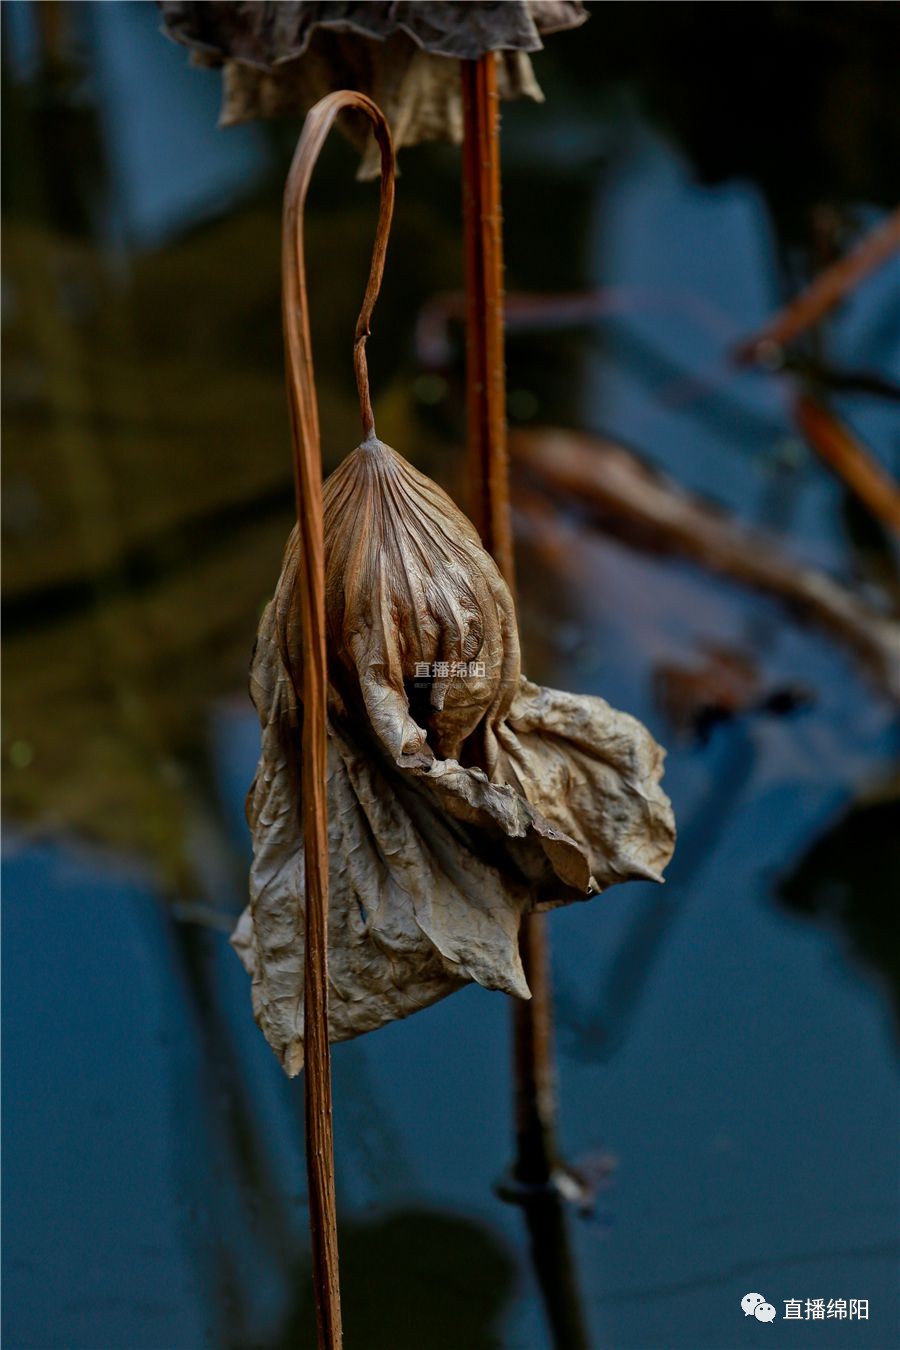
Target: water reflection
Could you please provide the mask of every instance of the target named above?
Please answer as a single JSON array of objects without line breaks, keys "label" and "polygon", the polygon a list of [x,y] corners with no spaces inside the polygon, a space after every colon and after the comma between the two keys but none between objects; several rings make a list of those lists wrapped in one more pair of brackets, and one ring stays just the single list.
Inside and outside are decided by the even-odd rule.
[{"label": "water reflection", "polygon": [[[408,1209],[371,1222],[346,1224],[341,1231],[341,1271],[353,1293],[344,1306],[344,1327],[347,1344],[365,1345],[373,1350],[415,1350],[426,1345],[437,1350],[453,1350],[462,1345],[478,1350],[491,1350],[500,1343],[501,1320],[514,1286],[515,1268],[505,1247],[490,1230],[465,1218]],[[296,1313],[281,1328],[277,1345],[313,1344],[314,1322],[308,1266],[297,1270],[297,1288],[304,1296]]]},{"label": "water reflection", "polygon": [[[216,87],[157,36],[152,5],[57,6],[3,6],[7,216],[4,260],[6,651],[5,711],[6,1329],[10,1345],[90,1349],[309,1344],[302,1107],[252,1023],[245,977],[225,938],[244,897],[247,839],[241,811],[259,735],[244,694],[249,648],[291,518],[278,311],[279,190],[292,129],[214,132]],[[635,885],[551,918],[564,1148],[573,1167],[604,1174],[598,1218],[570,1221],[572,1299],[539,1250],[561,1251],[557,1213],[525,1225],[493,1192],[511,1157],[508,1008],[475,988],[334,1053],[337,1146],[348,1344],[541,1347],[555,1340],[633,1350],[720,1350],[750,1343],[737,1303],[752,1284],[770,1297],[869,1297],[873,1318],[853,1328],[854,1348],[893,1344],[894,1124],[891,899],[895,826],[888,783],[897,749],[894,710],[839,651],[756,597],[685,563],[651,557],[600,532],[581,513],[544,500],[520,518],[521,611],[529,673],[542,682],[599,693],[643,718],[671,748],[667,778],[682,836],[666,889]],[[565,328],[518,326],[509,339],[514,418],[586,427],[622,438],[683,483],[784,534],[794,552],[895,606],[896,552],[801,446],[789,412],[793,374],[731,376],[723,351],[777,301],[784,213],[774,178],[734,183],[742,137],[709,190],[634,104],[670,20],[628,61],[634,83],[614,94],[595,74],[633,24],[626,5],[546,53],[547,106],[505,114],[509,287],[520,292],[614,291],[616,304]],[[437,385],[416,382],[413,316],[461,281],[456,156],[437,147],[405,157],[386,290],[371,354],[381,434],[459,492],[462,355],[457,348]],[[353,155],[332,145],[315,188],[309,229],[316,352],[329,463],[355,443],[348,340],[366,262],[374,200],[353,181]],[[897,268],[874,277],[832,321],[820,360],[877,377],[832,391],[885,463],[894,451],[896,410],[882,394],[898,377]],[[698,738],[672,734],[658,672],[693,670],[710,650],[745,654],[761,695]],[[762,695],[800,686],[815,698],[797,717],[776,717]],[[820,1325],[816,1345],[842,1345],[837,1324]]]},{"label": "water reflection", "polygon": [[881,987],[893,1003],[895,1032],[900,1014],[900,945],[896,940],[895,880],[900,874],[900,805],[896,780],[891,779],[845,807],[826,831],[811,844],[779,886],[779,897],[791,911],[840,930],[854,958],[877,975]]},{"label": "water reflection", "polygon": [[[11,1089],[5,1143],[15,1161],[6,1188],[7,1221],[18,1240],[8,1267],[8,1335],[14,1345],[248,1345],[296,1345],[310,1330],[301,1100],[251,1026],[231,956],[221,939],[192,924],[173,923],[140,876],[71,847],[37,847],[19,839],[6,859],[6,884],[16,897],[6,914],[6,939],[17,951],[17,967],[4,984],[4,1012],[11,1049],[7,1067]],[[503,1243],[477,1222],[421,1207],[348,1223],[342,1229],[348,1328],[365,1345],[496,1345],[495,1325],[512,1287],[513,1265]],[[362,1074],[338,1078],[359,1136],[351,1153],[369,1210],[403,1192],[402,1149]],[[35,1282],[45,1290],[39,1309],[29,1296]]]}]

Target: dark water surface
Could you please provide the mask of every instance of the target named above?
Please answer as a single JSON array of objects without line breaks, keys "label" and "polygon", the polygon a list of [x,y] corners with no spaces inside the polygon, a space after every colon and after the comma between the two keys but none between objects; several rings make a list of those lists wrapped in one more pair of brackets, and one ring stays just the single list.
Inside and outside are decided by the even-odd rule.
[{"label": "dark water surface", "polygon": [[[12,1350],[185,1350],[312,1345],[300,1084],[287,1082],[252,1021],[247,980],[226,939],[245,896],[249,841],[241,810],[259,742],[244,683],[256,619],[273,585],[293,508],[279,331],[279,194],[295,126],[215,130],[218,82],[160,37],[150,4],[66,5],[37,23],[33,6],[4,4],[5,706],[4,710],[5,1344]],[[844,648],[775,605],[693,566],[632,549],[551,498],[518,514],[522,634],[533,679],[602,696],[642,718],[670,749],[666,778],[681,834],[664,889],[636,883],[550,916],[562,1138],[568,1161],[598,1181],[593,1213],[568,1216],[574,1285],[591,1346],[613,1350],[738,1350],[745,1346],[885,1350],[897,1343],[897,727],[893,703]],[[807,71],[788,134],[770,112],[729,122],[729,70],[704,83],[702,62],[677,83],[662,58],[701,6],[606,6],[537,62],[549,103],[510,108],[503,121],[508,289],[549,294],[604,287],[608,301],[596,317],[567,325],[550,306],[509,336],[510,413],[513,423],[587,428],[629,445],[677,481],[782,534],[786,547],[888,609],[897,602],[896,552],[807,448],[791,418],[794,375],[732,371],[724,354],[840,243],[847,244],[891,202],[892,157],[851,153],[883,97],[876,33],[853,28],[846,6],[776,6],[817,12],[815,59],[857,112],[841,140]],[[542,1350],[551,1344],[521,1213],[494,1193],[511,1160],[510,1008],[477,987],[333,1053],[342,1269],[348,1347]],[[458,331],[440,369],[426,370],[415,348],[415,319],[430,299],[461,286],[457,153],[436,146],[405,153],[385,288],[370,349],[380,435],[459,493],[464,402]],[[356,443],[350,343],[374,213],[373,189],[355,184],[353,154],[338,143],[328,148],[312,191],[307,241],[326,458],[331,466]],[[894,473],[900,471],[898,402],[832,373],[853,370],[900,382],[900,267],[870,278],[804,351],[833,407]],[[761,693],[740,716],[691,722],[663,694],[666,672],[698,669],[713,648],[753,667]],[[784,1319],[788,1299],[868,1300],[869,1319]],[[803,37],[800,19],[768,37],[776,69]],[[774,1325],[743,1318],[739,1300],[752,1289],[776,1306]],[[767,37],[760,16],[746,18],[748,52]]]}]

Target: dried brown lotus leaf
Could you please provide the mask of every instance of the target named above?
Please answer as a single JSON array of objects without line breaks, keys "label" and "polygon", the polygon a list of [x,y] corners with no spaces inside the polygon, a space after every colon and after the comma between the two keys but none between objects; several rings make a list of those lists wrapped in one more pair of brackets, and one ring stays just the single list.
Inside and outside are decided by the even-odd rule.
[{"label": "dried brown lotus leaf", "polygon": [[[518,688],[519,646],[512,600],[496,566],[482,546],[476,530],[440,488],[374,435],[350,454],[325,483],[326,609],[332,656],[332,679],[352,706],[358,691],[375,734],[392,757],[436,754],[442,760],[457,759],[466,745],[470,761],[492,771],[497,759],[495,732]],[[442,671],[465,663],[466,678],[452,678]],[[419,674],[438,666],[436,678]]]},{"label": "dried brown lotus leaf", "polygon": [[[235,60],[226,60],[223,67],[223,98],[219,125],[230,126],[261,118],[265,119],[301,113],[332,89],[344,87],[362,88],[376,100],[388,119],[397,150],[435,140],[461,144],[464,135],[459,62],[420,49],[410,38],[399,32],[382,42],[353,34],[321,31],[315,35],[304,56],[264,69]],[[503,52],[498,61],[498,94],[505,100],[524,98],[541,103],[544,97],[526,52]],[[341,129],[362,155],[358,178],[367,179],[378,177],[379,150],[368,124],[349,115]]]},{"label": "dried brown lotus leaf", "polygon": [[[598,699],[543,689],[522,678],[513,605],[508,590],[472,525],[437,486],[373,436],[350,455],[325,484],[326,609],[330,644],[329,744],[328,748],[330,1035],[344,1040],[427,1006],[469,981],[527,998],[518,951],[519,921],[528,910],[579,900],[620,880],[659,876],[673,849],[674,828],[670,806],[659,786],[664,753],[641,724]],[[300,1070],[303,1050],[304,871],[298,807],[301,722],[295,691],[301,685],[302,643],[295,601],[299,549],[292,534],[274,600],[262,618],[250,685],[263,728],[262,754],[247,804],[254,845],[250,903],[233,941],[252,976],[256,1019],[290,1074]],[[484,675],[417,680],[416,666],[473,661]]]},{"label": "dried brown lotus leaf", "polygon": [[[590,864],[593,887],[601,891],[621,880],[662,880],[662,872],[672,855],[675,838],[674,820],[668,799],[660,788],[665,752],[636,718],[613,709],[603,699],[540,687],[522,677],[517,695],[498,734],[502,750],[499,772],[566,838],[573,840]],[[546,838],[543,846],[560,878],[571,865],[571,849]]]},{"label": "dried brown lotus leaf", "polygon": [[[463,132],[460,60],[476,60],[490,50],[496,52],[499,97],[544,100],[528,54],[542,50],[542,36],[581,25],[589,16],[577,0],[505,0],[504,4],[411,2],[405,3],[311,3],[307,0],[281,0],[275,5],[230,3],[225,0],[161,0],[165,30],[172,39],[189,47],[197,64],[223,66],[222,126],[304,112],[331,90],[350,88],[368,93],[386,114],[396,149],[435,140],[461,144]],[[360,178],[378,175],[379,152],[368,121],[351,113],[343,119],[343,129],[362,154]]]},{"label": "dried brown lotus leaf", "polygon": [[238,3],[233,0],[160,0],[167,35],[212,59],[231,58],[265,70],[304,56],[317,35],[328,32],[385,42],[402,33],[421,50],[453,59],[478,59],[489,51],[537,52],[543,47],[542,36],[577,27],[587,21],[588,13],[580,0],[506,0],[503,4],[453,0],[325,0],[279,0],[278,4]]}]

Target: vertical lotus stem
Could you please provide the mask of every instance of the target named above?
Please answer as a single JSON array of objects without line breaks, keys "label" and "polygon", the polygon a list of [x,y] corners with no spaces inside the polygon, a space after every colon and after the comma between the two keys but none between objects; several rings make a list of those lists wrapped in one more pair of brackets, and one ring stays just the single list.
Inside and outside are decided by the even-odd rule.
[{"label": "vertical lotus stem", "polygon": [[495,54],[490,53],[476,61],[461,61],[464,118],[463,191],[466,270],[467,410],[471,512],[486,549],[491,553],[508,584],[514,590],[514,564],[510,515],[505,396],[503,264],[499,145],[499,110]]},{"label": "vertical lotus stem", "polygon": [[[478,60],[461,62],[464,119],[463,186],[466,273],[468,453],[472,517],[512,592],[515,580],[510,512],[505,397],[503,260],[499,146],[499,116],[496,58],[491,52]],[[552,1015],[546,937],[542,916],[530,915],[523,921],[520,945],[523,966],[533,999],[514,1003],[514,1052],[516,1095],[516,1173],[520,1180],[535,1184],[547,1184],[555,1161],[555,1088],[552,1046]]]},{"label": "vertical lotus stem", "polygon": [[542,1186],[550,1183],[556,1160],[556,1086],[553,1043],[552,992],[550,982],[549,957],[544,915],[532,914],[524,918],[520,934],[520,953],[525,976],[532,993],[531,1001],[516,1000],[513,1008],[516,1129],[516,1178],[525,1184]]},{"label": "vertical lotus stem", "polygon": [[302,703],[302,826],[304,839],[306,914],[304,1016],[306,1149],[313,1269],[320,1350],[339,1350],[342,1340],[335,1188],[328,1015],[328,857],[326,763],[327,749],[327,664],[324,589],[322,474],[318,411],[313,370],[303,245],[303,211],[312,170],[336,117],[345,108],[359,109],[372,121],[382,160],[379,218],[367,288],[355,334],[354,359],[364,437],[374,432],[365,353],[371,313],[380,285],[393,206],[394,160],[389,130],[382,113],[370,99],[354,91],[339,91],[321,100],[307,115],[285,189],[283,220],[283,317],[294,461],[298,532],[302,558],[298,586],[304,648],[302,694],[295,689]]}]

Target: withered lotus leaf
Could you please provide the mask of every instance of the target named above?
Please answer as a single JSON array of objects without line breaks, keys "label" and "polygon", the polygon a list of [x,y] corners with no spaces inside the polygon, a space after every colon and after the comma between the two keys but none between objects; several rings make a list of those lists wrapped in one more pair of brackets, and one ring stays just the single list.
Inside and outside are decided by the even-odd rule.
[{"label": "withered lotus leaf", "polygon": [[[331,1039],[345,1040],[434,1003],[468,981],[522,997],[529,996],[518,953],[519,922],[528,911],[587,898],[620,880],[659,879],[674,847],[674,823],[669,801],[659,786],[664,752],[639,722],[598,699],[540,688],[522,677],[514,609],[508,589],[472,525],[439,487],[372,435],[325,482],[326,609],[330,649],[328,780],[329,854],[329,1010]],[[297,1074],[303,1063],[304,865],[299,815],[302,720],[302,637],[295,595],[299,552],[295,530],[288,543],[276,592],[261,621],[251,672],[251,693],[262,724],[262,752],[247,804],[254,845],[250,901],[232,940],[252,978],[255,1017],[288,1073]]]},{"label": "withered lotus leaf", "polygon": [[[501,98],[544,100],[528,54],[540,52],[545,36],[583,24],[589,15],[580,0],[506,0],[502,3],[436,3],[432,0],[363,0],[328,0],[328,4],[299,0],[279,0],[278,4],[238,3],[233,0],[160,0],[167,35],[190,49],[197,64],[223,66],[222,125],[303,112],[331,90],[350,87],[370,94],[385,113],[397,148],[436,140],[463,141],[460,60],[475,60],[492,51],[498,54],[498,91]],[[361,177],[377,177],[379,153],[367,122],[349,115],[343,129],[363,153]]]},{"label": "withered lotus leaf", "polygon": [[[326,610],[331,648],[336,657],[333,679],[351,704],[360,691],[371,726],[391,757],[433,753],[442,759],[458,759],[467,741],[478,734],[481,754],[470,747],[470,758],[491,772],[497,759],[495,728],[509,709],[519,678],[519,644],[511,595],[471,523],[438,486],[373,435],[353,452],[328,479],[324,495],[326,554]],[[465,678],[457,673],[465,662]]]}]

